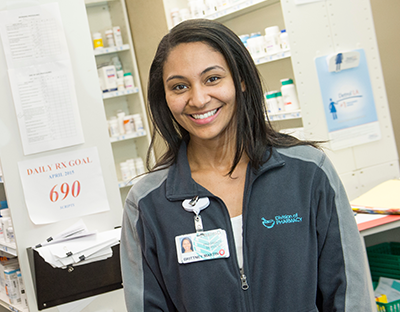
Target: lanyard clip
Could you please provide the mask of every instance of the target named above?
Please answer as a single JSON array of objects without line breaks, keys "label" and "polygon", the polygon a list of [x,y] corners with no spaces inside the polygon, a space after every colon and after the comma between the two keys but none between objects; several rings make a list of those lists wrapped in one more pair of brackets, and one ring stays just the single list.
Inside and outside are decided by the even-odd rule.
[{"label": "lanyard clip", "polygon": [[183,201],[182,205],[185,210],[189,212],[193,212],[195,214],[194,219],[195,228],[198,235],[201,235],[203,231],[203,227],[202,220],[200,215],[200,211],[208,207],[210,203],[209,198],[207,197],[201,198],[198,196],[196,196],[191,199],[190,199]]}]

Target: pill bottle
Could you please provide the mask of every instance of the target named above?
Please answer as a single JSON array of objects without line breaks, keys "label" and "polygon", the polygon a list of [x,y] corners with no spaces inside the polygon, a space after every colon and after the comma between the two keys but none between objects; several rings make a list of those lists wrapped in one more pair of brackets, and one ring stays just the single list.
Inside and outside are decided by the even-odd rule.
[{"label": "pill bottle", "polygon": [[3,231],[3,239],[6,243],[10,243],[9,237],[7,235],[7,229],[9,225],[9,220],[11,220],[11,218],[9,217],[2,217],[1,219]]},{"label": "pill bottle", "polygon": [[115,26],[114,28],[113,26],[113,30],[115,45],[118,46],[122,46],[123,44],[122,36],[121,34],[121,30],[119,26]]},{"label": "pill bottle", "polygon": [[6,242],[13,243],[15,243],[14,228],[13,230],[12,222],[11,218],[10,218],[7,225],[6,232],[7,237]]},{"label": "pill bottle", "polygon": [[108,126],[110,137],[118,137],[120,134],[119,130],[118,121],[117,117],[113,116],[108,121]]},{"label": "pill bottle", "polygon": [[117,85],[118,91],[123,91],[125,90],[124,79],[122,78],[117,78]]},{"label": "pill bottle", "polygon": [[298,102],[297,92],[292,79],[288,78],[280,80],[282,85],[281,87],[281,91],[283,99],[285,110],[286,111],[291,111],[300,109],[299,100]]},{"label": "pill bottle", "polygon": [[125,89],[129,90],[133,90],[134,88],[134,83],[132,75],[130,72],[126,72],[128,73],[124,73],[124,79]]},{"label": "pill bottle", "polygon": [[250,38],[247,39],[247,47],[252,57],[260,57],[264,55],[266,51],[265,48],[266,46],[264,37],[259,33],[252,33],[250,37]]},{"label": "pill bottle", "polygon": [[248,45],[247,41],[250,37],[249,34],[242,34],[244,35],[240,35],[239,37],[246,48],[248,47]]},{"label": "pill bottle", "polygon": [[278,105],[278,108],[279,112],[283,112],[285,110],[284,105],[283,99],[281,91],[277,91],[276,96],[277,101]]},{"label": "pill bottle", "polygon": [[130,176],[133,177],[134,177],[138,174],[136,173],[135,160],[133,159],[127,159],[126,162],[128,166],[130,172]]},{"label": "pill bottle", "polygon": [[177,8],[173,8],[172,10],[171,8],[171,17],[172,25],[175,26],[181,22],[181,19],[179,11],[181,9]]},{"label": "pill bottle", "polygon": [[122,181],[126,182],[130,180],[132,178],[131,173],[129,166],[127,162],[122,162],[120,163],[120,167],[121,177]]},{"label": "pill bottle", "polygon": [[267,54],[273,54],[277,53],[282,50],[281,49],[280,40],[280,34],[279,27],[277,26],[271,26],[273,27],[269,27],[265,28],[265,34],[264,39],[265,37],[266,50]]},{"label": "pill bottle", "polygon": [[93,46],[95,50],[102,49],[103,49],[103,41],[101,33],[97,32],[95,33],[93,33]]},{"label": "pill bottle", "polygon": [[112,30],[107,30],[106,29],[105,34],[107,41],[108,47],[114,47],[115,45],[114,39],[113,32]]},{"label": "pill bottle", "polygon": [[124,125],[124,127],[125,133],[129,134],[134,132],[135,130],[134,122],[132,116],[133,115],[127,115],[129,116],[125,116],[123,121]]},{"label": "pill bottle", "polygon": [[278,107],[278,103],[276,97],[276,95],[277,91],[269,91],[271,92],[267,92],[266,96],[267,108],[268,113],[276,113],[279,111]]},{"label": "pill bottle", "polygon": [[289,50],[290,48],[289,40],[288,35],[286,31],[287,30],[281,30],[280,38],[281,44],[281,49],[284,50]]},{"label": "pill bottle", "polygon": [[140,114],[134,114],[133,116],[132,114],[133,121],[135,125],[135,128],[136,132],[143,131],[144,129],[142,120]]},{"label": "pill bottle", "polygon": [[124,118],[126,114],[122,110],[118,110],[117,113],[118,126],[120,135],[124,134],[125,133],[124,126]]},{"label": "pill bottle", "polygon": [[136,175],[139,175],[145,173],[145,169],[144,164],[142,158],[139,157],[134,159],[135,161]]}]

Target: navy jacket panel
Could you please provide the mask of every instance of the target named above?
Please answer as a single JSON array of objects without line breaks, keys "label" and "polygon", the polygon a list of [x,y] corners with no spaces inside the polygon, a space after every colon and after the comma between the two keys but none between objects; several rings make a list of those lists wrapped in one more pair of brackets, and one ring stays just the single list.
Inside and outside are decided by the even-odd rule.
[{"label": "navy jacket panel", "polygon": [[[141,179],[131,190],[126,201],[121,242],[121,260],[125,295],[129,311],[284,311],[292,312],[325,311],[371,311],[365,271],[364,255],[356,225],[343,188],[332,166],[323,153],[311,147],[305,146],[273,150],[265,155],[270,159],[257,171],[249,166],[246,178],[243,212],[243,241],[244,273],[250,286],[248,290],[242,290],[240,276],[230,218],[223,201],[192,180],[186,156],[186,147],[183,143],[176,164],[167,169],[152,173]],[[195,196],[210,197],[210,206],[201,212],[204,230],[225,229],[231,257],[185,264],[178,264],[174,237],[194,232],[194,214],[182,209],[182,201]]]}]

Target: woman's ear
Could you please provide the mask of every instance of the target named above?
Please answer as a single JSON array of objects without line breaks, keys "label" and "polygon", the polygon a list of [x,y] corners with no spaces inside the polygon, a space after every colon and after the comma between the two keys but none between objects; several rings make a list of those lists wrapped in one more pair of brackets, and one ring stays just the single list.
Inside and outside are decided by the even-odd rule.
[{"label": "woman's ear", "polygon": [[241,88],[243,93],[246,89],[246,87],[244,82],[242,79],[241,84]]}]

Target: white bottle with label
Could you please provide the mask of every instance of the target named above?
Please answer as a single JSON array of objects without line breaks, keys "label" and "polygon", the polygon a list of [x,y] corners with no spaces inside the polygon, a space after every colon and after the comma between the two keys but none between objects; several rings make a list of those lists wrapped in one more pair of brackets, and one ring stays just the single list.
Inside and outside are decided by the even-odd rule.
[{"label": "white bottle with label", "polygon": [[128,73],[124,73],[124,79],[125,89],[128,90],[133,90],[135,86],[134,83],[132,75],[130,72],[126,72]]},{"label": "white bottle with label", "polygon": [[289,40],[288,35],[286,31],[287,30],[281,30],[280,39],[281,43],[281,47],[283,51],[289,50],[290,48]]},{"label": "white bottle with label", "polygon": [[277,26],[273,26],[271,27],[265,28],[265,35],[264,37],[265,39],[266,51],[268,55],[277,53],[281,51],[280,34],[279,27]]},{"label": "white bottle with label", "polygon": [[292,111],[300,109],[299,100],[298,102],[297,92],[292,79],[287,78],[285,79],[280,80],[282,85],[281,90],[282,95],[285,109],[285,111]]},{"label": "white bottle with label", "polygon": [[273,113],[278,113],[279,110],[276,95],[277,91],[269,91],[271,92],[267,92],[266,96],[267,108],[268,113],[275,114]]}]

